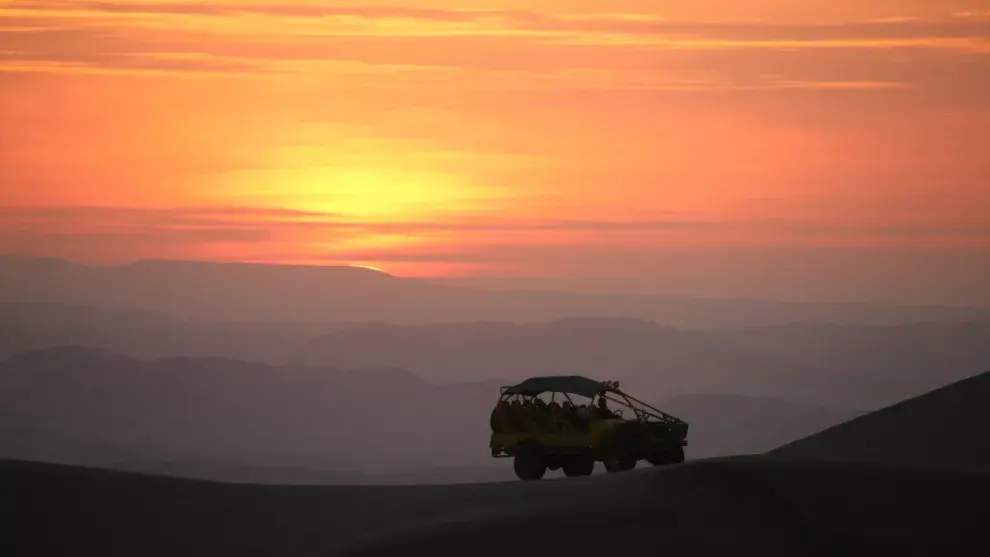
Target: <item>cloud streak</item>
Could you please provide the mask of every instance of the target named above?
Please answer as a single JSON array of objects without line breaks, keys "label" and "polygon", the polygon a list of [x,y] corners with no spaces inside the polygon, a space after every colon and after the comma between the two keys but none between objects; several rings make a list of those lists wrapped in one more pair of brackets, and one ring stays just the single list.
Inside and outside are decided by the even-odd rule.
[{"label": "cloud streak", "polygon": [[[968,39],[985,44],[990,33],[990,16],[979,14],[943,18],[938,20],[902,19],[837,23],[784,23],[741,21],[675,21],[647,14],[608,14],[597,16],[572,16],[548,13],[490,10],[452,10],[381,6],[336,7],[311,4],[277,4],[118,2],[16,2],[9,8],[0,10],[7,29],[26,29],[42,25],[100,26],[113,22],[126,29],[129,20],[113,19],[121,13],[151,16],[149,21],[133,22],[143,28],[183,30],[199,29],[178,22],[171,25],[159,17],[173,15],[219,17],[233,19],[243,16],[272,16],[272,21],[264,23],[267,35],[303,31],[310,36],[327,40],[347,36],[486,36],[534,37],[538,39],[593,38],[600,35],[611,37],[629,35],[641,45],[644,37],[652,36],[662,40],[659,45],[728,48],[746,43],[772,47],[777,43],[791,46],[818,45],[832,41],[842,44],[876,40],[883,44],[936,45],[948,39]],[[293,26],[293,18],[310,20],[305,27]]]},{"label": "cloud streak", "polygon": [[321,212],[234,206],[145,209],[121,207],[0,207],[0,253],[70,258],[84,252],[88,261],[125,262],[150,258],[168,258],[308,264],[373,264],[401,275],[502,272],[563,273],[609,264],[612,272],[631,272],[630,263],[684,250],[698,253],[713,250],[798,250],[805,253],[815,249],[952,250],[990,254],[990,226],[915,226],[778,219],[710,218],[688,214],[636,220],[574,219],[498,219],[473,215],[453,216],[443,221],[363,222]]},{"label": "cloud streak", "polygon": [[[339,7],[311,4],[204,2],[47,2],[19,1],[0,9],[0,72],[205,77],[335,76],[343,86],[410,89],[429,82],[480,90],[664,91],[673,92],[779,90],[905,90],[918,87],[919,77],[890,62],[890,49],[951,53],[951,64],[977,84],[973,95],[978,97],[987,85],[977,76],[990,73],[990,16],[979,14],[933,20],[857,21],[821,24],[738,21],[673,21],[646,14],[612,14],[585,16],[499,10],[459,10],[386,6]],[[869,58],[872,69],[852,76],[833,65],[793,65],[794,52],[813,52],[823,58],[822,50],[837,50],[855,66],[859,57]],[[664,68],[686,68],[675,73]]]},{"label": "cloud streak", "polygon": [[[0,71],[12,72],[184,74],[206,76],[327,73],[356,77],[377,67],[386,74],[384,81],[420,68],[450,74],[447,79],[464,82],[459,72],[466,70],[489,75],[501,87],[557,88],[561,86],[645,90],[689,91],[723,89],[807,88],[860,89],[909,87],[900,80],[797,77],[751,77],[747,83],[728,83],[718,79],[676,79],[659,75],[619,78],[613,70],[595,81],[593,73],[555,72],[576,62],[586,69],[606,70],[634,62],[642,73],[693,51],[718,52],[728,59],[741,50],[755,50],[770,61],[790,51],[831,49],[885,52],[892,48],[942,50],[963,53],[990,52],[990,17],[979,13],[934,20],[906,19],[813,24],[740,21],[671,21],[647,14],[613,14],[582,16],[501,10],[462,10],[384,6],[337,7],[313,4],[210,2],[61,2],[17,1],[0,10]],[[498,73],[510,69],[527,73],[528,80]],[[194,23],[202,18],[230,22],[223,25]]]},{"label": "cloud streak", "polygon": [[333,213],[264,207],[217,206],[162,208],[139,208],[104,206],[0,206],[0,216],[6,229],[48,229],[62,227],[83,230],[142,228],[150,230],[217,229],[268,230],[276,233],[301,229],[322,230],[341,230],[359,233],[400,234],[483,232],[516,233],[541,232],[589,232],[598,234],[700,231],[763,231],[771,233],[789,233],[865,235],[873,234],[902,238],[934,236],[961,236],[990,239],[990,226],[969,225],[947,226],[908,225],[895,223],[874,224],[815,219],[706,217],[692,214],[674,215],[651,219],[521,219],[484,217],[475,215],[453,215],[439,221],[379,221],[357,220]]},{"label": "cloud streak", "polygon": [[405,20],[456,24],[469,23],[492,23],[504,30],[607,33],[614,34],[699,36],[730,41],[815,41],[853,39],[966,38],[986,40],[990,33],[990,15],[976,12],[950,15],[938,21],[906,18],[836,23],[784,23],[741,21],[677,21],[647,14],[607,14],[599,16],[569,16],[535,12],[483,9],[438,9],[397,6],[360,6],[342,7],[311,4],[290,4],[185,2],[64,2],[46,1],[13,2],[13,11],[31,13],[56,13],[69,11],[85,17],[87,12],[94,14],[201,15],[224,17],[255,15],[324,20],[338,18],[352,18],[375,21],[386,20]]}]

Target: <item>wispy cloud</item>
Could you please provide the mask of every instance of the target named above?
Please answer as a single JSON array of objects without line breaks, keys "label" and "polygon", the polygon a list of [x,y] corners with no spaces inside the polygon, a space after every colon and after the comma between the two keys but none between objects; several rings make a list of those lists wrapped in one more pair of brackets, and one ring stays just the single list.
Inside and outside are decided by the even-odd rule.
[{"label": "wispy cloud", "polygon": [[322,20],[331,30],[334,23],[350,18],[373,21],[405,20],[456,25],[469,24],[490,24],[476,30],[540,31],[701,37],[733,41],[810,41],[860,39],[959,38],[986,39],[990,30],[990,16],[979,12],[962,12],[948,15],[936,21],[910,17],[836,23],[782,23],[751,21],[679,21],[642,13],[620,13],[596,15],[568,15],[512,10],[478,9],[440,9],[399,6],[331,6],[318,4],[211,2],[150,2],[50,1],[14,1],[8,10],[16,14],[68,14],[78,17],[103,14],[198,15],[222,17],[234,17],[247,15],[297,18]]},{"label": "wispy cloud", "polygon": [[87,12],[116,14],[187,15],[231,16],[248,15],[262,15],[307,18],[323,18],[339,16],[373,19],[403,19],[449,21],[473,21],[488,15],[498,15],[506,13],[492,10],[451,10],[394,6],[331,6],[315,4],[228,2],[167,2],[147,1],[133,2],[103,1],[15,0],[10,7],[14,10],[46,12]]},{"label": "wispy cloud", "polygon": [[[0,7],[0,72],[79,74],[172,75],[198,77],[332,76],[343,86],[407,89],[443,86],[479,90],[655,91],[660,92],[838,90],[906,90],[918,87],[922,69],[913,74],[888,59],[891,48],[953,53],[958,72],[977,76],[981,67],[990,70],[990,54],[968,59],[966,53],[990,52],[990,17],[978,12],[937,19],[897,18],[839,23],[793,23],[671,20],[640,13],[581,15],[489,9],[447,9],[398,6],[336,6],[312,3],[59,1],[19,0]],[[844,65],[794,63],[795,52],[837,50],[848,60]],[[868,71],[840,71],[835,68],[861,65],[864,58],[871,60]],[[973,96],[978,97],[985,88],[979,77],[971,77]]]},{"label": "wispy cloud", "polygon": [[[979,14],[933,20],[903,19],[821,24],[776,23],[744,21],[673,21],[643,14],[568,15],[494,10],[454,10],[380,6],[337,7],[313,4],[202,2],[19,2],[0,8],[0,72],[233,78],[310,77],[332,79],[341,87],[401,91],[451,89],[483,91],[570,91],[579,96],[601,91],[690,93],[712,91],[845,91],[936,89],[972,101],[990,93],[990,60],[990,17]],[[910,50],[916,62],[908,66],[892,60],[892,50]],[[930,79],[932,64],[938,65],[942,79]],[[809,56],[829,63],[808,62]]]},{"label": "wispy cloud", "polygon": [[208,230],[266,230],[277,234],[299,229],[352,231],[357,233],[402,234],[481,232],[549,232],[636,233],[696,231],[700,230],[839,235],[875,234],[902,238],[955,235],[990,239],[990,226],[968,225],[949,226],[911,225],[892,223],[871,224],[838,219],[734,218],[686,214],[642,219],[525,219],[471,215],[453,215],[438,221],[378,221],[358,220],[334,213],[265,207],[216,206],[212,207],[138,208],[106,206],[0,206],[3,229],[62,230],[73,233],[97,233],[101,230],[141,229],[145,231]]},{"label": "wispy cloud", "polygon": [[[990,18],[979,14],[935,20],[902,19],[843,23],[809,24],[738,21],[672,21],[645,14],[610,14],[595,16],[576,16],[493,10],[451,10],[380,6],[337,7],[312,4],[252,4],[197,2],[19,2],[0,9],[0,49],[6,53],[6,69],[22,69],[36,62],[38,68],[75,68],[87,64],[106,70],[209,71],[226,72],[293,71],[292,61],[360,60],[369,63],[390,63],[380,57],[387,53],[404,53],[403,63],[458,67],[492,64],[492,54],[539,60],[565,48],[571,56],[575,48],[626,49],[633,53],[696,50],[867,49],[930,48],[977,52],[990,49]],[[172,15],[229,20],[231,27],[168,20]],[[460,50],[472,54],[459,56],[460,62],[452,61],[450,52]],[[239,21],[246,16],[268,18],[264,21]]]},{"label": "wispy cloud", "polygon": [[0,252],[74,258],[82,252],[91,261],[122,262],[148,258],[168,258],[312,264],[374,264],[403,273],[496,271],[544,269],[548,273],[605,264],[620,268],[636,261],[679,250],[798,249],[968,250],[974,253],[990,252],[990,226],[919,226],[783,219],[708,218],[689,214],[637,220],[573,219],[501,219],[471,215],[455,216],[443,221],[364,222],[320,212],[231,206],[148,209],[120,207],[5,207],[0,207]]}]

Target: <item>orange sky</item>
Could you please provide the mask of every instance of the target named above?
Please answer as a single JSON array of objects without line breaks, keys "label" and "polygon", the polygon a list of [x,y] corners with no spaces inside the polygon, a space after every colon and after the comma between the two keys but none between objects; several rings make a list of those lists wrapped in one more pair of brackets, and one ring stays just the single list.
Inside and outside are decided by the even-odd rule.
[{"label": "orange sky", "polygon": [[990,251],[990,0],[776,0],[671,2],[655,0],[492,0],[470,10],[457,0],[368,0],[340,8],[313,1],[40,1],[0,1],[0,250],[100,263],[155,258],[370,264],[404,275],[501,274],[549,276],[601,272],[635,275],[641,257],[666,250],[872,248],[887,250]]}]

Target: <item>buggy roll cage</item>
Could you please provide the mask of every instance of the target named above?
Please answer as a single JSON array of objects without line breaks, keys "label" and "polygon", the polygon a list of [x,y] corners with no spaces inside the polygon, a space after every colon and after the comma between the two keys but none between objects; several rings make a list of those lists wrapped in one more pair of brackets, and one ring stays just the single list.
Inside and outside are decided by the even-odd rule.
[{"label": "buggy roll cage", "polygon": [[[651,418],[665,424],[681,423],[682,420],[664,412],[651,405],[640,400],[620,390],[618,381],[604,381],[602,390],[589,397],[582,395],[589,399],[589,405],[594,404],[597,399],[605,399],[632,410],[637,420],[644,422],[650,421]],[[550,393],[550,402],[554,402],[556,395],[560,394],[574,406],[577,406],[571,398],[570,394],[579,394],[562,391],[547,390],[535,393],[505,393],[512,386],[501,386],[499,402],[507,402],[513,399],[521,401],[532,401],[538,398],[540,394]]]}]

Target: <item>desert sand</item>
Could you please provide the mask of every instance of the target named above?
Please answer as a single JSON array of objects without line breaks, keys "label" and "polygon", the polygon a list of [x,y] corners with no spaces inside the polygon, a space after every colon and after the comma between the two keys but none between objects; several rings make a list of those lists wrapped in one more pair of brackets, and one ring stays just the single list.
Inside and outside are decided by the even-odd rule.
[{"label": "desert sand", "polygon": [[767,453],[776,457],[783,457],[876,462],[915,467],[990,469],[990,439],[983,428],[990,423],[990,373],[983,373],[951,384],[918,397],[901,402],[832,427],[814,435],[788,444]]},{"label": "desert sand", "polygon": [[990,374],[983,374],[863,417],[763,455],[694,461],[668,468],[640,469],[621,474],[525,482],[403,487],[270,486],[219,483],[7,460],[0,465],[0,509],[5,532],[0,539],[0,555],[204,555],[271,556],[473,555],[624,555],[636,553],[694,555],[985,555],[986,504],[990,499],[990,439],[983,432],[990,419]]}]

